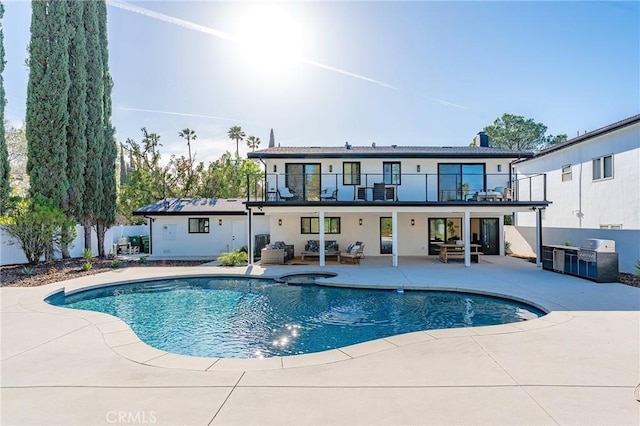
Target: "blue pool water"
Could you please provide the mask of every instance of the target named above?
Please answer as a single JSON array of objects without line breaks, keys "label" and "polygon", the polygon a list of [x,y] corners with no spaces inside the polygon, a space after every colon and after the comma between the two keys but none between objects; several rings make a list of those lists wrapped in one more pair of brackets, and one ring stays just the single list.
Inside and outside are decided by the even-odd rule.
[{"label": "blue pool water", "polygon": [[509,300],[463,293],[432,291],[404,291],[353,289],[316,286],[291,286],[270,280],[203,277],[205,278],[172,279],[106,287],[68,295],[59,292],[47,299],[49,303],[63,307],[104,312],[118,317],[127,323],[142,341],[156,348],[178,354],[209,357],[242,358],[281,356],[317,352],[408,332],[431,329],[492,325],[522,321],[544,315],[542,311],[527,305]]}]

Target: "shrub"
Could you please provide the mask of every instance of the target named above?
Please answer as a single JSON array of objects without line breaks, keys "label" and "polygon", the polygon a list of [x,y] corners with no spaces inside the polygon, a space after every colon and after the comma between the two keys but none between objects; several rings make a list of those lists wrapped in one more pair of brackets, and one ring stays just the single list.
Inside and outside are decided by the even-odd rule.
[{"label": "shrub", "polygon": [[113,260],[111,263],[111,267],[114,268],[119,268],[121,266],[121,262],[118,260]]},{"label": "shrub", "polygon": [[82,268],[84,271],[88,271],[92,269],[92,263],[88,261],[83,263]]},{"label": "shrub", "polygon": [[247,253],[239,250],[234,251],[229,253],[224,253],[217,257],[217,261],[221,262],[221,266],[234,266],[239,264],[243,264],[247,263],[248,258]]},{"label": "shrub", "polygon": [[504,249],[505,253],[509,253],[511,252],[510,250],[511,244],[510,242],[505,240],[504,245]]},{"label": "shrub", "polygon": [[29,276],[33,275],[34,271],[34,269],[30,267],[23,267],[22,270],[22,274],[28,276]]},{"label": "shrub", "polygon": [[640,259],[638,259],[635,265],[635,274],[636,276],[640,276]]},{"label": "shrub", "polygon": [[37,194],[30,198],[24,198],[16,197],[12,198],[6,214],[0,216],[0,224],[5,225],[6,232],[17,241],[22,249],[29,264],[36,265],[46,252],[48,260],[52,260],[54,250],[60,250],[61,246],[69,243],[75,236],[75,228],[72,219],[66,216],[62,210],[57,208],[54,201],[41,195]]},{"label": "shrub", "polygon": [[88,260],[89,259],[93,258],[93,253],[91,248],[85,248],[83,251],[83,258]]},{"label": "shrub", "polygon": [[144,264],[145,262],[146,264],[147,258],[146,256],[145,256],[143,256],[138,259],[138,263]]}]

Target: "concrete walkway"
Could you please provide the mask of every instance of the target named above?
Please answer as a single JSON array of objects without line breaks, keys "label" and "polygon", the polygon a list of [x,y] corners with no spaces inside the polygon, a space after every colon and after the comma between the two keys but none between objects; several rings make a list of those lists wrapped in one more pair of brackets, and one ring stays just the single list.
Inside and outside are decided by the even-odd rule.
[{"label": "concrete walkway", "polygon": [[480,263],[467,268],[457,263],[446,264],[418,258],[401,258],[399,268],[391,268],[389,259],[366,258],[361,265],[329,265],[321,270],[337,272],[333,285],[366,285],[384,287],[458,289],[510,296],[533,304],[551,313],[539,319],[510,325],[428,331],[402,335],[316,354],[260,360],[239,360],[184,357],[159,351],[140,342],[123,322],[105,314],[64,309],[45,304],[43,298],[63,287],[68,291],[94,285],[153,277],[220,274],[275,276],[288,272],[319,271],[315,265],[230,268],[207,266],[192,268],[130,268],[35,288],[1,288],[1,424],[81,424],[197,424],[547,424],[640,425],[640,404],[633,395],[640,378],[640,289],[617,284],[601,284],[536,269],[535,265],[520,260],[487,256]]}]

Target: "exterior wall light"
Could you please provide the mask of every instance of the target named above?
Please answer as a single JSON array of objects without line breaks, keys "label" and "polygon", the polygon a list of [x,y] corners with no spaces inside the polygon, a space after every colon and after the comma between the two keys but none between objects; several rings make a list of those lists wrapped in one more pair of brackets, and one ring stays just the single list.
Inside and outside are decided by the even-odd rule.
[{"label": "exterior wall light", "polygon": [[276,173],[277,171],[277,165],[274,164],[273,167],[273,172]]},{"label": "exterior wall light", "polygon": [[361,227],[363,223],[363,219],[361,218],[359,218],[359,224]]},{"label": "exterior wall light", "polygon": [[331,165],[329,165],[329,171],[330,173],[333,172],[333,166]]},{"label": "exterior wall light", "polygon": [[218,221],[218,225],[221,226],[222,226],[222,219],[219,219]]},{"label": "exterior wall light", "polygon": [[412,218],[411,221],[411,226],[415,226],[415,219]]},{"label": "exterior wall light", "polygon": [[500,164],[497,165],[497,170],[498,172],[502,172],[502,165]]},{"label": "exterior wall light", "polygon": [[278,225],[281,226],[282,226],[282,219],[280,219],[282,218],[278,219]]},{"label": "exterior wall light", "polygon": [[422,166],[418,165],[416,167],[416,172],[419,173],[420,173],[421,169],[421,167]]}]

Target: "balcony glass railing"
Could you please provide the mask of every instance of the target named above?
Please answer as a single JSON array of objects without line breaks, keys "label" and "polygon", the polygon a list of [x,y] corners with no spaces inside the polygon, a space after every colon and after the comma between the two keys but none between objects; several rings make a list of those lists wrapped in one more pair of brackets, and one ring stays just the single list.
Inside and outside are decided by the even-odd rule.
[{"label": "balcony glass railing", "polygon": [[262,178],[247,178],[248,201],[275,203],[359,202],[387,201],[392,202],[453,202],[516,201],[546,201],[546,175],[542,174],[531,175],[485,174],[480,175],[440,174],[419,173],[395,175],[374,174],[346,175],[339,173],[313,174],[300,174],[266,173]]}]

